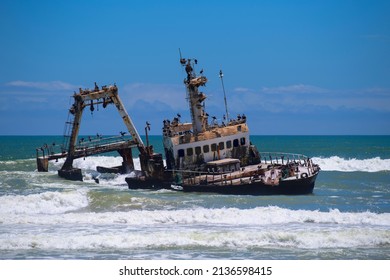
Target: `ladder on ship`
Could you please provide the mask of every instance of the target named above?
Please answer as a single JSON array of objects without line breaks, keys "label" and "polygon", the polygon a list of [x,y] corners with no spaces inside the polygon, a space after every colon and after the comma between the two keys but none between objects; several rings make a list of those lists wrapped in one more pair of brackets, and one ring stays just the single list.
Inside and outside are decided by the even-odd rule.
[{"label": "ladder on ship", "polygon": [[72,128],[74,124],[74,115],[69,112],[68,113],[68,117],[66,122],[65,123],[63,135],[63,140],[62,147],[63,151],[67,151],[69,147],[69,141],[71,137]]}]

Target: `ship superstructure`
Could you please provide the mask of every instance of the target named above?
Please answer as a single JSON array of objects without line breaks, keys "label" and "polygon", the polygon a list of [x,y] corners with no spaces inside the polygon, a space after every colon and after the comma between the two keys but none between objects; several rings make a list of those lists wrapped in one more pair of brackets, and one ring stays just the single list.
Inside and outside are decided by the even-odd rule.
[{"label": "ship superstructure", "polygon": [[195,59],[186,59],[182,58],[180,61],[186,72],[187,76],[184,80],[192,123],[180,123],[180,115],[171,120],[163,120],[163,141],[165,152],[167,168],[170,170],[202,170],[208,167],[207,163],[225,159],[238,159],[241,167],[250,164],[255,164],[260,162],[259,155],[255,146],[250,145],[249,130],[245,114],[234,119],[228,119],[225,115],[225,121],[220,124],[213,117],[211,123],[209,123],[209,115],[204,109],[207,96],[201,89],[207,82],[207,78],[203,75],[201,70],[200,76],[196,74],[194,65],[198,61]]}]

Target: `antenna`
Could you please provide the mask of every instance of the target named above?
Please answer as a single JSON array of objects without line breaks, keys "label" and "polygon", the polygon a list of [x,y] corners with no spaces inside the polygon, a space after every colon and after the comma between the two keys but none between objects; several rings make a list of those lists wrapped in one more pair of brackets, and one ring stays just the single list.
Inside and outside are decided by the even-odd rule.
[{"label": "antenna", "polygon": [[226,95],[223,81],[223,74],[222,70],[221,71],[220,69],[219,76],[221,80],[224,96],[225,107],[226,113],[226,119],[228,123],[229,121],[229,116],[228,112],[227,103]]}]

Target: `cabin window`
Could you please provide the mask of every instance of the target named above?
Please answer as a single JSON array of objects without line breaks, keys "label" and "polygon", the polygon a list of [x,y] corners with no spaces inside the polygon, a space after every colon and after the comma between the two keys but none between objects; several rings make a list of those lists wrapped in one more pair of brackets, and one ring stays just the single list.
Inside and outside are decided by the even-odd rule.
[{"label": "cabin window", "polygon": [[233,145],[234,147],[238,147],[239,145],[239,140],[238,139],[234,139],[233,141]]},{"label": "cabin window", "polygon": [[200,155],[201,153],[201,148],[202,147],[199,146],[195,147],[195,153],[196,155]]},{"label": "cabin window", "polygon": [[219,145],[219,150],[224,150],[225,147],[224,142],[220,142]]},{"label": "cabin window", "polygon": [[193,154],[193,148],[187,148],[187,156],[192,156]]},{"label": "cabin window", "polygon": [[230,139],[229,141],[226,142],[226,148],[228,148],[228,149],[232,147],[232,143]]},{"label": "cabin window", "polygon": [[184,157],[184,149],[179,149],[178,152],[178,156],[180,157]]},{"label": "cabin window", "polygon": [[211,151],[213,152],[217,150],[217,144],[211,144]]},{"label": "cabin window", "polygon": [[203,147],[203,151],[204,153],[208,153],[210,148],[209,149],[209,145],[204,145]]},{"label": "cabin window", "polygon": [[241,130],[241,125],[240,125],[238,126],[237,127],[237,131],[241,131],[242,129]]},{"label": "cabin window", "polygon": [[240,140],[240,144],[243,145],[245,145],[246,141],[246,140],[243,136]]}]

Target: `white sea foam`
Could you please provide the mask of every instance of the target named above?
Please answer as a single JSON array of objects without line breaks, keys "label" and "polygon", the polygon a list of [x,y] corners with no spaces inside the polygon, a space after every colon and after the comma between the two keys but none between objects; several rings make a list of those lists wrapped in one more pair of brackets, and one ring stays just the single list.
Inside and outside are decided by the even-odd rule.
[{"label": "white sea foam", "polygon": [[[75,210],[86,207],[88,203],[87,191],[82,189],[74,191],[58,192],[49,191],[37,194],[21,195],[12,195],[0,196],[0,221],[6,217],[13,219],[22,214],[57,214]],[[36,216],[26,216],[31,218],[31,223],[34,223]]]},{"label": "white sea foam", "polygon": [[[109,167],[120,166],[122,163],[122,157],[118,156],[89,156],[91,157],[81,158],[74,160],[73,165],[76,168],[80,168],[84,170],[96,170],[96,167],[99,166]],[[64,159],[62,159],[57,162],[53,162],[53,164],[57,169],[61,168],[64,162]],[[134,160],[135,169],[140,169],[139,159],[134,157],[133,162]]]},{"label": "white sea foam", "polygon": [[355,172],[353,171],[371,172],[390,171],[390,159],[382,159],[378,157],[367,159],[358,159],[354,158],[350,159],[345,159],[337,156],[333,156],[328,158],[317,157],[313,157],[312,159],[314,163],[319,164],[321,170],[326,171]]},{"label": "white sea foam", "polygon": [[0,249],[10,250],[15,249],[99,249],[113,249],[156,248],[160,250],[164,247],[169,248],[181,247],[202,248],[214,247],[221,249],[253,249],[262,247],[315,248],[357,248],[373,246],[390,247],[390,231],[382,228],[362,227],[358,228],[352,227],[344,227],[336,228],[331,226],[323,227],[316,227],[310,226],[297,228],[286,225],[278,228],[258,227],[219,227],[211,226],[202,228],[173,226],[161,228],[139,229],[127,226],[101,229],[84,227],[64,228],[59,227],[55,232],[48,228],[44,231],[33,230],[26,232],[13,232],[6,235],[0,234]]},{"label": "white sea foam", "polygon": [[[2,198],[3,205],[0,209],[2,214],[6,213],[15,215],[0,216],[2,224],[21,224],[25,223],[32,224],[91,224],[95,225],[124,224],[135,226],[155,225],[162,226],[174,224],[179,225],[236,225],[248,226],[281,225],[288,223],[307,224],[330,224],[390,226],[390,213],[381,213],[363,212],[357,213],[341,212],[337,209],[327,212],[304,210],[292,210],[273,206],[248,209],[229,208],[209,209],[204,208],[173,210],[137,210],[97,213],[93,212],[81,213],[75,212],[65,213],[87,206],[88,200],[87,195],[79,192],[59,193],[48,192],[38,195],[8,197]],[[49,215],[41,215],[38,221],[35,216],[30,216],[29,213],[48,213]],[[138,198],[131,198],[127,204],[139,204]],[[54,213],[62,214],[55,216],[50,214]]]},{"label": "white sea foam", "polygon": [[[326,212],[303,210],[292,210],[273,206],[248,209],[228,208],[212,209],[198,208],[194,209],[147,211],[135,210],[124,212],[84,213],[72,212],[68,213],[58,204],[50,204],[48,214],[24,214],[26,207],[22,207],[23,211],[0,212],[0,223],[3,229],[0,233],[0,250],[27,249],[35,248],[46,249],[95,249],[110,248],[117,249],[177,247],[209,247],[237,249],[269,247],[316,248],[354,247],[359,248],[363,246],[390,246],[390,213],[344,213],[336,209]],[[78,198],[82,201],[69,208],[76,208],[86,204],[84,193]],[[41,206],[28,211],[41,212],[45,207]],[[61,198],[65,205],[69,203],[67,199]],[[38,200],[36,196],[29,196],[29,199]],[[47,193],[47,197],[59,195]],[[53,215],[58,209],[63,212]],[[15,199],[23,204],[25,200]],[[131,199],[128,203],[138,203]],[[70,195],[78,197],[76,193]],[[17,207],[7,204],[11,208]],[[17,230],[21,228],[29,230]]]}]

